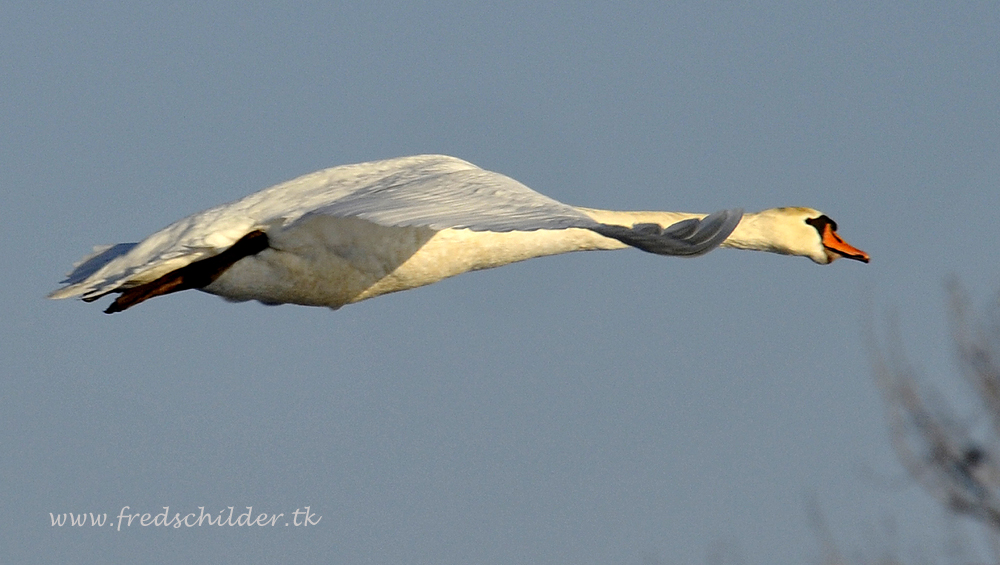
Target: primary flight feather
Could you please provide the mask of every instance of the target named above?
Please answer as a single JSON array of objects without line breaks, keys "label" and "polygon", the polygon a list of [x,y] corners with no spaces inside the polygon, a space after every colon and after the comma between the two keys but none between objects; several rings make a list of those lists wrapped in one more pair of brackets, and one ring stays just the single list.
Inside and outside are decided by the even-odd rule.
[{"label": "primary flight feather", "polygon": [[140,242],[101,247],[79,262],[50,298],[80,297],[89,302],[111,293],[120,294],[105,312],[116,313],[155,296],[193,288],[237,301],[256,300],[268,304],[294,303],[334,308],[383,294],[422,286],[468,271],[499,266],[530,258],[574,251],[633,247],[661,255],[698,256],[720,246],[805,256],[822,265],[842,257],[868,262],[868,255],[844,242],[836,233],[836,223],[818,211],[807,208],[781,208],[745,215],[738,208],[708,215],[673,212],[618,212],[575,207],[553,200],[504,175],[482,169],[455,157],[423,155],[335,167],[312,173],[179,220]]}]

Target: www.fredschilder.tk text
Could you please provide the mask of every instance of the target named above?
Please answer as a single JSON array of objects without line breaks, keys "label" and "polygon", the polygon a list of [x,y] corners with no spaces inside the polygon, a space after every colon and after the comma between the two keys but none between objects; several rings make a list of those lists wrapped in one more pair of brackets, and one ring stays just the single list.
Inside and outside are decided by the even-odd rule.
[{"label": "www.fredschilder.tk text", "polygon": [[63,513],[59,514],[49,513],[52,527],[74,526],[79,527],[113,527],[120,532],[123,527],[139,526],[144,527],[173,527],[171,528],[214,526],[267,527],[284,526],[305,527],[317,525],[323,517],[312,512],[310,507],[299,508],[287,515],[283,513],[270,514],[266,513],[253,514],[253,506],[244,507],[246,511],[241,513],[232,506],[215,513],[205,511],[205,507],[198,507],[198,512],[191,512],[184,514],[180,512],[171,513],[169,506],[162,508],[162,512],[156,514],[150,513],[132,512],[130,506],[124,506],[116,517],[108,518],[108,513]]}]

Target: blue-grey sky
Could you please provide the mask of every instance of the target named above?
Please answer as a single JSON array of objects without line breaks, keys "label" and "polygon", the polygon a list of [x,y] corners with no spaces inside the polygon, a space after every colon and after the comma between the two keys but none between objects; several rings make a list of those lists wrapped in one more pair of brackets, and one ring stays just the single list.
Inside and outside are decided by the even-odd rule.
[{"label": "blue-grey sky", "polygon": [[[3,282],[0,399],[0,562],[106,562],[335,563],[704,563],[721,552],[753,564],[816,562],[820,545],[806,523],[806,501],[814,495],[844,549],[944,550],[942,513],[915,486],[901,488],[861,335],[864,319],[896,306],[912,361],[950,397],[963,391],[942,377],[951,370],[942,280],[958,275],[981,305],[999,288],[997,211],[1000,207],[1000,7],[990,1],[895,4],[599,3],[588,4],[428,2],[352,5],[185,2],[162,5],[14,1],[0,7],[0,92]],[[43,299],[92,244],[135,241],[181,217],[322,167],[416,153],[447,153],[509,175],[560,201],[591,207],[696,211],[793,205],[819,208],[839,222],[841,235],[873,256],[871,265],[842,261],[823,268],[803,259],[722,249],[692,261],[630,251],[563,255],[473,274],[340,309],[234,304],[194,291],[157,299],[122,314],[103,315],[101,305]],[[125,505],[133,512],[216,512],[227,507],[287,515],[307,506],[323,520],[310,527],[52,528],[49,514],[92,512],[116,517]]]}]

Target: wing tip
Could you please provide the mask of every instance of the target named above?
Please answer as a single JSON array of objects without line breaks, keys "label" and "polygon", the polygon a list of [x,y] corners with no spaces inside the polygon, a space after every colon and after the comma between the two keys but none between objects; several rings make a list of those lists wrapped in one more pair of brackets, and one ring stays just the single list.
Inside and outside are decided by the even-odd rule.
[{"label": "wing tip", "polygon": [[691,218],[663,227],[658,224],[636,224],[631,227],[607,224],[601,224],[590,229],[604,236],[613,238],[644,251],[661,255],[688,257],[695,257],[705,254],[721,245],[737,227],[743,216],[743,210],[739,208],[718,211],[703,218]]}]

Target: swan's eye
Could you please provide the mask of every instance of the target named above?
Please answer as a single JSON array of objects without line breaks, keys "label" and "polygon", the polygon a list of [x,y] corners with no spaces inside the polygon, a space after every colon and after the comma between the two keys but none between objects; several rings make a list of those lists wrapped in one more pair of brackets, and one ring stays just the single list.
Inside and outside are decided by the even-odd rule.
[{"label": "swan's eye", "polygon": [[837,231],[837,223],[826,215],[822,215],[816,218],[808,218],[804,221],[813,227],[822,235],[824,232],[824,227],[829,226],[833,231]]}]

